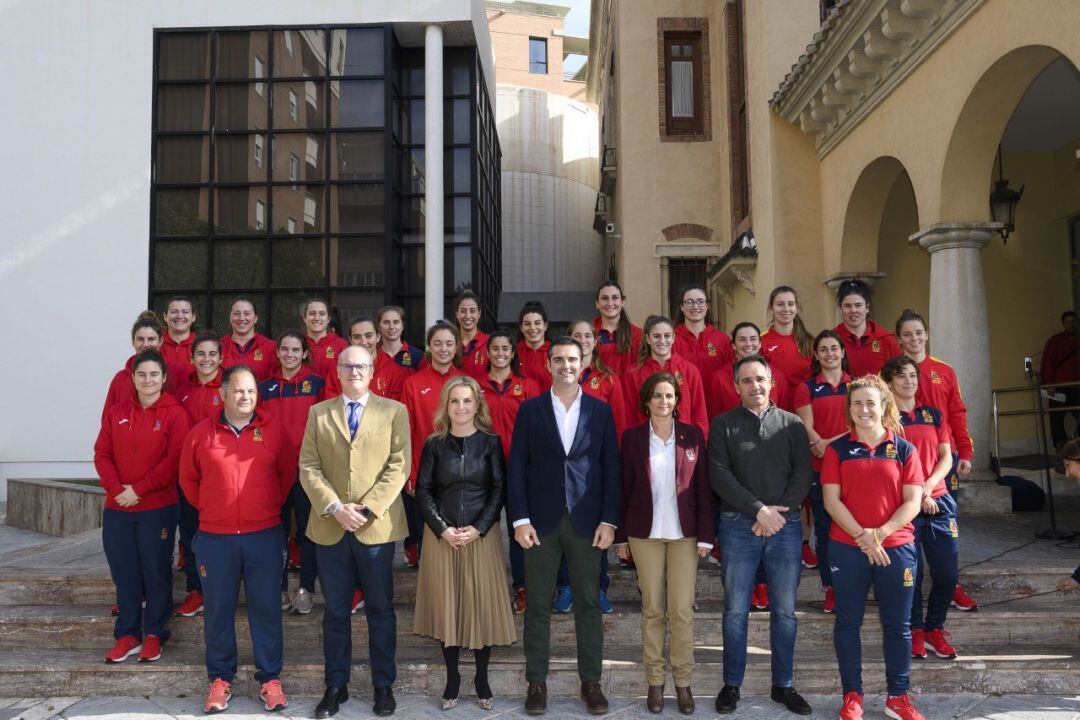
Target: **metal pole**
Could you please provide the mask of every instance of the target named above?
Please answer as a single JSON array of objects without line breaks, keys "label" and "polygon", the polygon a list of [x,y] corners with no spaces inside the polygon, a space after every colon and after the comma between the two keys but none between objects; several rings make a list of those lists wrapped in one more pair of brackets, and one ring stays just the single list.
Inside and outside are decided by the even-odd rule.
[{"label": "metal pole", "polygon": [[444,290],[444,186],[443,177],[443,32],[441,26],[432,24],[425,27],[425,263],[425,324],[428,328],[444,316],[445,307]]}]

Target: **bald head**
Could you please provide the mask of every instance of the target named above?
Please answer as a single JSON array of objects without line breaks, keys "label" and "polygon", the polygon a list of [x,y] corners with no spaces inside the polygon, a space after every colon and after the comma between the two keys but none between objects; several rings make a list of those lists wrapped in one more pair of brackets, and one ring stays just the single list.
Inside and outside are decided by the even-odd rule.
[{"label": "bald head", "polygon": [[338,375],[343,394],[354,400],[358,399],[368,392],[369,385],[373,376],[374,364],[373,356],[367,349],[360,346],[349,346],[338,355]]}]

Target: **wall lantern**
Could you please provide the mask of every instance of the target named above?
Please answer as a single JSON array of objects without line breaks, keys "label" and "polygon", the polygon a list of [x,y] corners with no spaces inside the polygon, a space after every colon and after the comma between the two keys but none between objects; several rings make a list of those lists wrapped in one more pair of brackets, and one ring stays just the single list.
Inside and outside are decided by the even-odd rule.
[{"label": "wall lantern", "polygon": [[1009,181],[1003,178],[1002,159],[1002,152],[999,144],[998,153],[998,178],[995,182],[989,199],[992,222],[1001,223],[1002,227],[1000,231],[1003,241],[1006,242],[1011,231],[1015,229],[1015,215],[1016,207],[1022,195],[1025,186],[1021,186],[1018,192],[1008,187]]}]

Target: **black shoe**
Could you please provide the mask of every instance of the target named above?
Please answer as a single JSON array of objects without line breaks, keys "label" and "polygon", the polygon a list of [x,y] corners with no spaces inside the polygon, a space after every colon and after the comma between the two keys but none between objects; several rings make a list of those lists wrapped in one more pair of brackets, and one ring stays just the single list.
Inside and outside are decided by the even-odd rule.
[{"label": "black shoe", "polygon": [[378,716],[390,716],[396,711],[396,704],[391,687],[374,688],[374,700],[373,711]]},{"label": "black shoe", "polygon": [[770,697],[775,702],[783,704],[790,712],[800,715],[808,715],[812,714],[812,709],[805,699],[792,687],[779,687],[774,685],[771,689]]},{"label": "black shoe", "polygon": [[314,717],[320,719],[328,718],[333,716],[338,713],[340,704],[345,702],[349,699],[347,686],[340,687],[328,687],[325,692],[323,697],[316,707]]},{"label": "black shoe", "polygon": [[726,714],[734,712],[740,699],[740,689],[734,686],[724,685],[717,697],[715,703],[715,708],[718,713],[722,714]]}]

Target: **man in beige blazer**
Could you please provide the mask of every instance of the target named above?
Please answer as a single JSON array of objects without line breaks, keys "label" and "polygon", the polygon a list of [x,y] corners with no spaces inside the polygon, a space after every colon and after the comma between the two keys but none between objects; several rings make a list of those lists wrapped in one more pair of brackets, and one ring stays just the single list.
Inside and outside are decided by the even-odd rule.
[{"label": "man in beige blazer", "polygon": [[367,389],[373,375],[374,359],[366,349],[354,345],[339,353],[337,369],[343,395],[317,404],[310,409],[300,456],[300,481],[313,507],[306,534],[316,545],[318,573],[325,600],[323,631],[326,693],[316,708],[315,718],[329,718],[337,712],[339,704],[347,700],[351,663],[351,603],[354,587],[364,587],[376,715],[392,715],[396,706],[392,691],[395,678],[396,618],[393,606],[392,564],[395,542],[403,539],[408,532],[400,493],[411,468],[408,416],[402,403],[376,396]]}]

